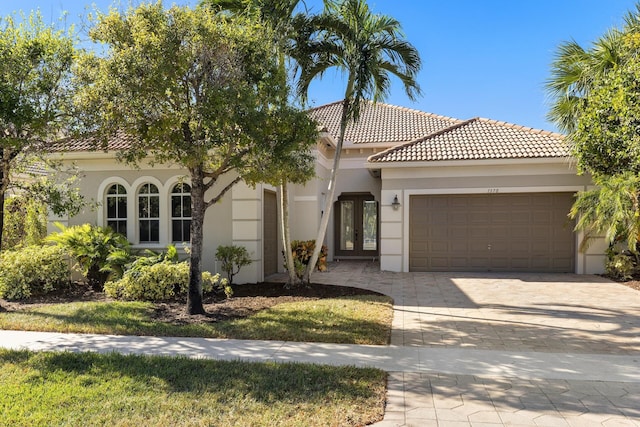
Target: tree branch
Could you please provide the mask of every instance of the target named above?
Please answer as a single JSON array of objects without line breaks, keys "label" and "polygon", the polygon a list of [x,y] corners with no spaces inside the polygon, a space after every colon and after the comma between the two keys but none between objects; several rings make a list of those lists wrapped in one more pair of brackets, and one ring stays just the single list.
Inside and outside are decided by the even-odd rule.
[{"label": "tree branch", "polygon": [[238,176],[230,183],[224,188],[223,188],[217,196],[209,201],[205,203],[205,209],[206,209],[215,204],[236,184],[241,181],[242,177]]}]

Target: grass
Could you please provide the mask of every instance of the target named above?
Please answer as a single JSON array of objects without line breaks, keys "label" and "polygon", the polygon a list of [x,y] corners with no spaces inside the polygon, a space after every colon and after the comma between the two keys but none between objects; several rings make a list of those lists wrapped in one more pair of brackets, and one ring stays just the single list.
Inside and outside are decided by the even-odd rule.
[{"label": "grass", "polygon": [[385,394],[386,373],[372,368],[335,367],[301,364],[251,363],[148,356],[86,353],[61,353],[0,350],[0,424],[16,426],[51,425],[167,426],[208,426],[213,425],[236,426],[352,426],[368,424],[382,419]]},{"label": "grass", "polygon": [[185,324],[181,325],[156,320],[152,318],[154,304],[145,302],[80,302],[46,305],[18,311],[0,313],[0,329],[128,335],[177,336],[317,342],[385,345],[389,342],[392,316],[391,298],[367,295],[296,302],[277,305],[246,318],[214,323]]}]

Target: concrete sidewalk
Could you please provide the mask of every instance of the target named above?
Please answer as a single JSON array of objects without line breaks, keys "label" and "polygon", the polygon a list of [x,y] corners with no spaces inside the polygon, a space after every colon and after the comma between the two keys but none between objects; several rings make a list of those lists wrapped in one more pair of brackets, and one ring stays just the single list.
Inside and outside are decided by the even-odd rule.
[{"label": "concrete sidewalk", "polygon": [[14,331],[0,330],[0,347],[16,350],[90,352],[177,356],[206,359],[313,363],[332,365],[350,365],[378,368],[389,372],[428,373],[494,377],[511,377],[525,379],[549,379],[603,381],[640,383],[640,356],[589,354],[567,354],[466,349],[335,344],[172,337],[151,337]]}]

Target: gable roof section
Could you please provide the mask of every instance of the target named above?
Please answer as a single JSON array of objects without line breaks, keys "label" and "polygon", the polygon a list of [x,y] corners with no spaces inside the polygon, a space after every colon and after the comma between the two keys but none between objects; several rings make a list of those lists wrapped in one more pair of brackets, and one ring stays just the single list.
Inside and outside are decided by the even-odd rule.
[{"label": "gable roof section", "polygon": [[[411,141],[450,127],[461,122],[460,120],[406,108],[368,101],[363,101],[358,123],[348,125],[345,134],[345,140],[354,144],[377,143],[391,143],[396,144]],[[336,140],[339,134],[342,109],[342,100],[309,110],[310,116],[321,124]]]},{"label": "gable roof section", "polygon": [[547,158],[560,158],[570,156],[569,149],[563,141],[563,135],[557,133],[529,128],[503,122],[481,118],[476,118],[456,124],[446,129],[415,140],[383,151],[368,158],[368,163],[444,161],[449,160],[478,160],[501,159]]}]

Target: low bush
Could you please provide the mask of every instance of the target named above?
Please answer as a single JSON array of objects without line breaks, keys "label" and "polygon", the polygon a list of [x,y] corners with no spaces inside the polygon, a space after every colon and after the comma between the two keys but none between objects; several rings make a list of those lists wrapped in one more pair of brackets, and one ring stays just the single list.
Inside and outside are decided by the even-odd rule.
[{"label": "low bush", "polygon": [[[105,294],[113,298],[129,300],[160,301],[186,297],[189,283],[189,262],[175,262],[164,260],[150,265],[140,265],[135,269],[127,270],[120,280],[108,282],[104,285]],[[205,270],[202,274],[203,293],[222,292],[229,297],[233,293],[226,279],[221,280],[219,274],[213,275]]]},{"label": "low bush", "polygon": [[[291,242],[291,249],[297,277],[301,279],[303,278],[304,272],[309,262],[315,248],[315,240],[303,241],[295,240]],[[328,251],[327,246],[323,245],[315,267],[320,271],[327,271],[327,255]],[[286,261],[285,263],[285,270],[286,268]]]},{"label": "low bush", "polygon": [[233,284],[233,277],[240,272],[241,267],[249,265],[252,263],[250,256],[246,248],[242,246],[233,245],[227,246],[221,246],[217,248],[215,256],[222,264],[221,268],[226,273],[229,284]]},{"label": "low bush", "polygon": [[12,300],[18,300],[40,295],[68,286],[70,282],[70,270],[64,249],[57,246],[43,246],[35,245],[12,251],[5,251],[0,254],[0,297]]},{"label": "low bush", "polygon": [[47,237],[47,241],[55,243],[64,248],[76,261],[88,283],[96,290],[101,291],[105,282],[110,278],[121,276],[123,264],[129,263],[130,245],[125,236],[114,232],[111,228],[95,226],[89,224],[67,227],[60,223],[54,224],[62,231],[54,233]]},{"label": "low bush", "polygon": [[636,268],[634,261],[630,255],[623,253],[619,253],[617,254],[611,254],[606,261],[605,268],[606,274],[615,280],[625,281],[632,278]]}]

